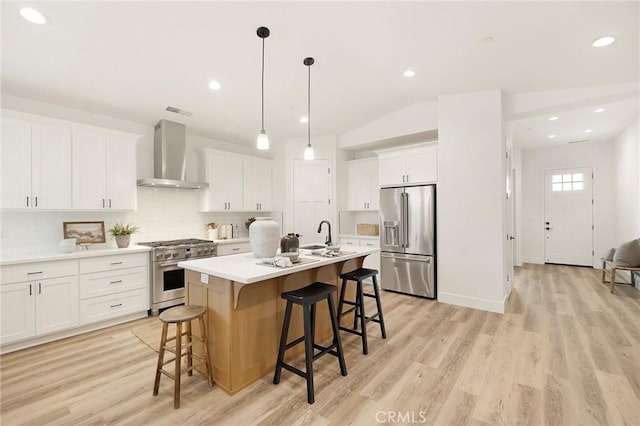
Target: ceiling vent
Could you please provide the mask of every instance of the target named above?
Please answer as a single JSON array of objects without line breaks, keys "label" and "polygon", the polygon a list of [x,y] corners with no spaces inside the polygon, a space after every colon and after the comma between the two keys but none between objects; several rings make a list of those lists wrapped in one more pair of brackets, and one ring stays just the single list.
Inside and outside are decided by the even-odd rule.
[{"label": "ceiling vent", "polygon": [[194,113],[174,107],[170,106],[167,106],[166,109],[167,111],[189,117],[193,116]]},{"label": "ceiling vent", "polygon": [[589,142],[589,139],[585,139],[581,140],[577,140],[568,142],[568,144],[573,144],[584,143]]}]

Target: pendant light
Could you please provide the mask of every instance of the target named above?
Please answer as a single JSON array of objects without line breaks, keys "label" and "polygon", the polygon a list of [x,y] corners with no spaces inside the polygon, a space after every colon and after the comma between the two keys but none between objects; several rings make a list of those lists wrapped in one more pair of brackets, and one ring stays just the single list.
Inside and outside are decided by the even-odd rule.
[{"label": "pendant light", "polygon": [[262,39],[262,62],[261,85],[261,129],[257,137],[257,150],[269,150],[269,139],[264,128],[264,46],[265,40],[270,34],[270,30],[266,27],[259,27],[257,30],[258,37]]},{"label": "pendant light", "polygon": [[310,125],[311,121],[310,106],[310,71],[311,67],[314,63],[314,59],[311,57],[306,57],[303,62],[308,68],[308,112],[307,116],[308,120],[307,122],[308,126],[308,142],[306,148],[304,152],[304,160],[314,160],[314,151],[310,141]]}]

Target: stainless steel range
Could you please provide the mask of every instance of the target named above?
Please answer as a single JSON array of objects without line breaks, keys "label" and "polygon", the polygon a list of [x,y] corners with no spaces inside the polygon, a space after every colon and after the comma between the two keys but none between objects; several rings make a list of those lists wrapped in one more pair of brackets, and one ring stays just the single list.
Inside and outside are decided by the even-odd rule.
[{"label": "stainless steel range", "polygon": [[184,303],[185,287],[185,270],[177,266],[178,262],[187,259],[192,259],[212,257],[217,256],[217,245],[211,241],[195,239],[186,239],[184,240],[176,240],[138,243],[139,245],[152,247],[151,258],[151,275],[152,279],[151,294],[151,311],[153,315],[157,315],[161,309]]}]

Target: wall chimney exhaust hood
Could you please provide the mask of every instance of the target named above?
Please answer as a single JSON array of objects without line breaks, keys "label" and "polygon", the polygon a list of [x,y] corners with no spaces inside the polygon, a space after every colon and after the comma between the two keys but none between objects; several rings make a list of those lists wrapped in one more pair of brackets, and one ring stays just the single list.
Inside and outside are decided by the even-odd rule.
[{"label": "wall chimney exhaust hood", "polygon": [[186,189],[199,189],[208,187],[208,183],[204,182],[194,182],[186,181],[186,128],[184,124],[178,123],[163,119],[159,121],[155,127],[154,140],[154,178],[144,178],[137,181],[138,186]]}]

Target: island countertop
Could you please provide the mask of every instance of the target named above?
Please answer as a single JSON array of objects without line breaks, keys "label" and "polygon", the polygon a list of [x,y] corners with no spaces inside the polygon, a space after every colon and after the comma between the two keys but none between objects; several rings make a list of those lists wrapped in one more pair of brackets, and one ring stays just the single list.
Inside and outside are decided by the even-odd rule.
[{"label": "island countertop", "polygon": [[332,257],[324,257],[317,255],[312,255],[310,250],[301,250],[301,256],[302,262],[291,267],[283,268],[260,264],[261,259],[255,258],[252,252],[232,255],[178,262],[178,266],[182,268],[244,284],[250,284],[298,272],[368,255],[380,251],[380,248],[360,246],[349,246],[342,251],[340,256]]}]

